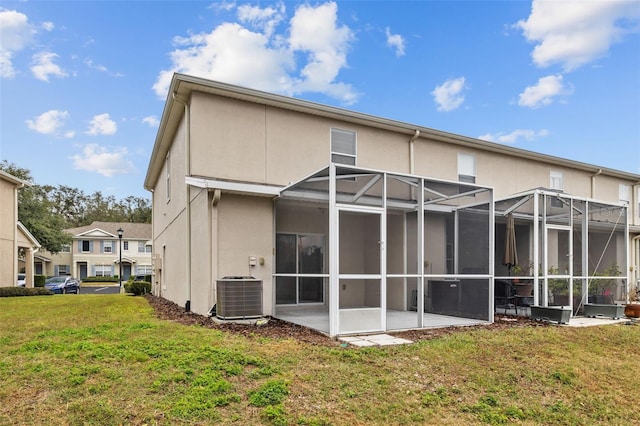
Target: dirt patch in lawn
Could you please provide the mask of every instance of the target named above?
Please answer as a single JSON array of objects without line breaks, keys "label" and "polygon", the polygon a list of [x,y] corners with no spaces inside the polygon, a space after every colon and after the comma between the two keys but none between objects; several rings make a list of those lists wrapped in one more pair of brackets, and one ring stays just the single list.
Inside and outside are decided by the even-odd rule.
[{"label": "dirt patch in lawn", "polygon": [[[310,344],[328,346],[339,346],[340,342],[312,329],[302,326],[273,318],[261,325],[231,323],[233,322],[219,323],[215,322],[209,317],[190,312],[186,312],[184,308],[163,298],[150,295],[145,295],[147,301],[154,310],[157,317],[161,319],[177,322],[182,324],[200,326],[240,334],[248,338],[261,338],[294,339]],[[496,314],[494,323],[484,325],[411,330],[399,332],[388,332],[387,334],[415,341],[432,339],[458,332],[463,332],[474,329],[502,330],[507,328],[520,327],[543,327],[549,324],[532,320],[528,318]]]}]

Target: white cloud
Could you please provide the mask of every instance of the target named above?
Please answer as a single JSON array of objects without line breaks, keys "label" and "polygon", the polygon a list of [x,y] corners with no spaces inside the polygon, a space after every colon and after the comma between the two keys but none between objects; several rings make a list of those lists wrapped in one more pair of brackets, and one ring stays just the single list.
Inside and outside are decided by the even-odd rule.
[{"label": "white cloud", "polygon": [[160,123],[158,119],[155,115],[151,115],[153,116],[148,116],[143,118],[142,121],[147,124],[151,127],[157,127],[159,124]]},{"label": "white cloud", "polygon": [[134,169],[132,162],[127,159],[128,151],[126,147],[117,148],[110,152],[107,148],[94,144],[88,144],[84,146],[81,154],[72,156],[73,163],[75,169],[98,173],[104,176],[109,177],[119,174],[130,174]]},{"label": "white cloud", "polygon": [[31,70],[35,78],[48,82],[50,75],[61,78],[69,76],[61,67],[53,62],[58,56],[57,54],[50,52],[40,52],[33,55],[33,64]]},{"label": "white cloud", "polygon": [[14,78],[15,72],[12,61],[14,53],[21,51],[30,44],[36,31],[29,22],[27,16],[19,12],[10,10],[0,11],[0,78]]},{"label": "white cloud", "polygon": [[385,29],[385,33],[387,38],[387,46],[394,48],[396,52],[396,56],[403,56],[405,53],[405,39],[401,35],[397,34],[391,34],[389,26]]},{"label": "white cloud", "polygon": [[550,75],[539,79],[536,85],[528,87],[520,94],[518,104],[524,107],[536,108],[551,104],[554,98],[561,95],[566,95],[572,93],[572,88],[568,88],[564,86],[562,75]]},{"label": "white cloud", "polygon": [[588,63],[606,54],[612,44],[620,40],[626,32],[638,31],[638,21],[640,17],[640,9],[636,0],[574,1],[533,0],[530,17],[517,23],[514,26],[521,29],[527,40],[537,43],[532,53],[532,58],[537,66],[544,67],[557,63],[562,65],[565,71],[570,71]]},{"label": "white cloud", "polygon": [[52,22],[46,21],[48,22],[44,22],[41,26],[45,31],[52,31],[55,27],[55,26]]},{"label": "white cloud", "polygon": [[464,101],[464,96],[462,93],[465,87],[465,78],[463,77],[448,80],[441,85],[436,87],[431,93],[434,97],[434,101],[436,102],[438,111],[451,111],[457,109]]},{"label": "white cloud", "polygon": [[[51,135],[59,135],[59,132],[64,125],[65,120],[69,118],[69,114],[67,111],[55,110],[50,110],[36,117],[32,120],[25,120],[30,129],[42,134]],[[63,137],[73,137],[74,133],[72,132],[66,132]]]},{"label": "white cloud", "polygon": [[[223,23],[209,33],[192,34],[188,37],[175,37],[174,42],[177,48],[170,55],[173,64],[171,68],[160,72],[153,87],[158,96],[166,96],[173,73],[178,72],[263,90],[293,95],[307,91],[323,93],[341,100],[346,103],[353,103],[358,96],[350,85],[335,81],[340,71],[347,66],[346,55],[354,33],[346,26],[337,25],[337,4],[330,2],[315,7],[304,5],[298,7],[289,23],[288,38],[275,33],[276,26],[284,19],[284,5],[280,3],[274,8],[239,7],[239,21],[254,28],[250,29],[237,23]],[[304,56],[303,67],[298,71],[296,60]]]},{"label": "white cloud", "polygon": [[117,126],[115,122],[111,120],[108,113],[98,115],[94,116],[90,123],[89,129],[85,133],[93,136],[98,135],[111,135],[115,134],[117,130]]},{"label": "white cloud", "polygon": [[255,6],[243,5],[238,8],[238,18],[241,22],[249,24],[255,28],[263,31],[264,35],[268,37],[272,36],[277,26],[285,17],[285,6],[280,1],[275,8],[270,7],[262,8]]},{"label": "white cloud", "polygon": [[497,142],[507,144],[516,144],[518,141],[523,139],[528,141],[532,141],[541,137],[545,137],[549,134],[548,130],[544,129],[538,131],[527,129],[517,129],[507,134],[502,133],[490,134],[489,133],[478,137],[480,139],[493,142]]}]

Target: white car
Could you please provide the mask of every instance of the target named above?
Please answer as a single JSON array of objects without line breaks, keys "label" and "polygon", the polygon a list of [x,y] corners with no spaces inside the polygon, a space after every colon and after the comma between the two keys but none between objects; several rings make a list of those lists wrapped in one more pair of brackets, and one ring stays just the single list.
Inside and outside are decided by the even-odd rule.
[{"label": "white car", "polygon": [[21,287],[25,287],[26,281],[26,274],[22,273],[19,273],[17,277],[17,281],[16,286]]}]

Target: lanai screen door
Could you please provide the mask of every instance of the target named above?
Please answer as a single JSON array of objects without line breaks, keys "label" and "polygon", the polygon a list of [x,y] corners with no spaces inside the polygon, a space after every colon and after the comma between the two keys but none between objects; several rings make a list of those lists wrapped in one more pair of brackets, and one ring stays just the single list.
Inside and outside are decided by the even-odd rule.
[{"label": "lanai screen door", "polygon": [[384,304],[386,293],[384,282],[384,242],[382,237],[384,224],[382,212],[378,209],[353,208],[338,208],[339,247],[338,261],[339,281],[338,301],[339,333],[380,331],[385,329],[384,313],[386,308]]}]

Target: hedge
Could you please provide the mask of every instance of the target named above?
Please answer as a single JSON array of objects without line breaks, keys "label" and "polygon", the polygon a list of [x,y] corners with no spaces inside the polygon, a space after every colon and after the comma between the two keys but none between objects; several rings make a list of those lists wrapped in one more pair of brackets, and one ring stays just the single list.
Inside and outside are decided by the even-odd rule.
[{"label": "hedge", "polygon": [[131,293],[136,296],[140,295],[149,294],[151,291],[151,283],[146,281],[134,281],[132,282],[125,283],[125,289],[127,293]]},{"label": "hedge", "polygon": [[45,286],[45,282],[47,278],[46,275],[41,275],[37,274],[35,275],[34,276],[34,287],[43,287]]},{"label": "hedge", "polygon": [[112,276],[114,277],[108,276],[90,276],[85,278],[84,279],[83,277],[82,282],[115,282],[117,283],[119,281],[117,276]]},{"label": "hedge", "polygon": [[35,288],[13,287],[0,287],[0,297],[30,296],[49,295],[53,295],[53,292],[47,289],[40,287]]}]

